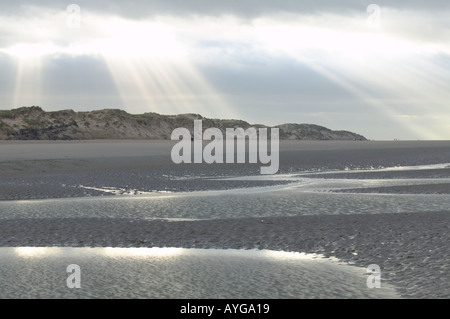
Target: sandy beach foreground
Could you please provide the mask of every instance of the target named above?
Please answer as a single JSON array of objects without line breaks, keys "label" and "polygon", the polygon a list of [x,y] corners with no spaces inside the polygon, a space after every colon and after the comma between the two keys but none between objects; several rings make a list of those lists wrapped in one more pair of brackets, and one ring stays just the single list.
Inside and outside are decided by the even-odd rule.
[{"label": "sandy beach foreground", "polygon": [[[380,265],[382,283],[395,287],[395,298],[449,298],[450,230],[450,201],[448,188],[450,175],[450,142],[296,142],[287,142],[280,147],[280,175],[263,178],[258,175],[259,165],[174,165],[167,159],[170,142],[97,142],[17,142],[1,142],[0,165],[0,246],[7,248],[16,247],[167,247],[205,249],[228,249],[295,252],[320,254],[323,259],[336,258],[345,264],[363,269],[372,264]],[[306,298],[328,297],[324,281],[317,280],[311,294],[297,296]],[[359,297],[343,292],[341,298]],[[20,296],[20,292],[11,290],[11,296]],[[274,293],[273,298],[288,296]],[[229,276],[235,276],[237,272],[230,271]],[[370,295],[358,296],[370,299]]]},{"label": "sandy beach foreground", "polygon": [[382,269],[382,282],[394,285],[397,289],[397,297],[428,298],[448,298],[450,291],[448,276],[450,230],[450,212],[427,212],[425,213],[411,213],[360,215],[344,215],[273,217],[236,219],[221,219],[194,221],[139,220],[114,218],[108,219],[69,218],[65,219],[22,219],[2,220],[0,226],[1,239],[0,246],[7,247],[167,247],[233,249],[260,249],[280,251],[318,253],[326,257],[334,257],[353,265],[364,267],[377,263]]}]

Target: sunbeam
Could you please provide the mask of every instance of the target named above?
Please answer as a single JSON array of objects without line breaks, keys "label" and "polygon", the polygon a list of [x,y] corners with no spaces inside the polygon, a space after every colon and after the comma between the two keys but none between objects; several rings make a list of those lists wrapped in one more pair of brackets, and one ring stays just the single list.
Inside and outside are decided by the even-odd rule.
[{"label": "sunbeam", "polygon": [[42,57],[38,56],[19,56],[16,60],[17,66],[15,80],[15,87],[13,97],[13,105],[39,105],[42,98],[42,82],[41,84]]},{"label": "sunbeam", "polygon": [[[445,108],[450,95],[447,84],[450,79],[450,73],[446,70],[437,70],[436,66],[429,62],[430,58],[450,48],[444,47],[438,48],[434,45],[422,45],[396,37],[380,30],[337,30],[292,21],[281,24],[272,24],[270,20],[258,20],[256,24],[256,34],[266,49],[274,55],[287,56],[310,68],[345,91],[349,92],[361,106],[361,110],[353,114],[379,114],[404,130],[410,132],[410,136],[420,137],[426,139],[440,139],[448,133],[448,115],[444,115],[439,119],[434,119],[436,126],[430,129],[430,112]],[[292,41],[295,37],[300,41]]]},{"label": "sunbeam", "polygon": [[111,26],[110,33],[93,45],[96,51],[103,56],[122,99],[122,103],[128,111],[137,112],[146,112],[151,111],[165,114],[182,113],[199,113],[205,116],[217,116],[224,113],[238,115],[204,79],[191,64],[187,57],[186,50],[175,38],[170,29],[159,24],[140,22],[125,22],[119,19],[115,19],[107,24]]},{"label": "sunbeam", "polygon": [[13,101],[14,105],[41,104],[42,60],[55,55],[79,56],[88,55],[102,57],[115,84],[125,110],[133,113],[140,112],[156,112],[165,114],[192,113],[199,113],[205,116],[214,116],[219,117],[224,114],[236,117],[240,116],[203,77],[189,61],[186,48],[178,41],[169,27],[151,20],[135,21],[117,17],[109,18],[88,13],[82,28],[78,33],[71,33],[72,37],[61,47],[49,42],[34,44],[17,44],[1,51],[16,58],[18,62]]},{"label": "sunbeam", "polygon": [[[77,109],[121,108],[131,113],[154,112],[165,114],[196,113],[213,118],[237,118],[256,123],[275,125],[292,121],[293,116],[298,121],[313,120],[316,124],[331,125],[336,129],[350,129],[375,138],[446,139],[449,135],[449,114],[446,110],[450,92],[447,88],[449,80],[450,47],[446,38],[448,23],[440,11],[438,23],[433,23],[435,15],[414,10],[382,7],[382,20],[376,28],[369,26],[367,8],[335,11],[280,11],[249,15],[242,13],[200,14],[146,11],[137,15],[120,13],[106,7],[105,12],[94,6],[82,5],[78,28],[70,27],[66,8],[25,4],[17,15],[0,14],[0,59],[5,71],[0,77],[3,108],[38,105],[52,109],[64,107]],[[422,30],[417,24],[417,20],[428,27]],[[389,130],[379,130],[386,125]]]}]

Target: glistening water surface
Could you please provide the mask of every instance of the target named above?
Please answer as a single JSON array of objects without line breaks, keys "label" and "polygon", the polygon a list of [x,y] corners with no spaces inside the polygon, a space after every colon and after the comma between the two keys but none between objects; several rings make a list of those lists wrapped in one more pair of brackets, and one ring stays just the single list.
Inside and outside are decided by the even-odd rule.
[{"label": "glistening water surface", "polygon": [[[321,178],[306,178],[301,175],[288,175],[244,177],[240,179],[265,180],[263,179],[289,181],[289,185],[284,185],[227,190],[218,190],[191,192],[162,193],[128,196],[122,195],[116,196],[7,201],[0,201],[0,219],[23,218],[145,218],[203,219],[281,216],[347,214],[367,214],[430,211],[442,211],[450,208],[450,194],[437,194],[359,193],[358,189],[403,186],[419,188],[424,185],[450,185],[450,178],[370,179],[352,179],[322,178],[328,175],[319,172],[315,174]],[[413,167],[409,167],[407,171],[414,175]],[[338,192],[342,189],[351,191],[345,193]],[[443,170],[449,164],[441,164]],[[404,171],[403,167],[398,167],[398,171]],[[396,168],[386,168],[386,170],[392,171]],[[417,170],[426,169],[421,165]],[[105,193],[111,189],[104,189]],[[334,170],[335,174],[341,173]],[[235,180],[240,178],[229,178]]]},{"label": "glistening water surface", "polygon": [[[170,162],[170,143],[146,141],[118,142],[84,142],[0,142],[0,227],[2,296],[87,298],[132,297],[254,297],[283,298],[358,297],[373,298],[385,296],[383,290],[367,289],[365,267],[374,263],[381,267],[383,284],[392,283],[403,296],[448,298],[450,291],[448,286],[450,199],[450,142],[359,142],[355,141],[283,142],[280,146],[280,175],[259,176],[259,165],[238,164],[210,165],[176,165]],[[292,251],[321,253],[361,267],[337,264],[337,260],[281,258],[273,250],[296,256]],[[65,283],[69,263],[81,266],[83,289],[68,289]],[[135,247],[171,247],[164,256]],[[220,250],[227,249],[262,249],[257,252],[250,250]]]},{"label": "glistening water surface", "polygon": [[[234,250],[162,248],[91,248],[25,247],[9,248],[1,247],[0,252],[0,267],[2,271],[2,288],[0,292],[0,298],[182,298],[333,298],[399,298],[392,286],[381,282],[381,288],[369,288],[367,284],[369,275],[364,268],[346,265],[333,260],[323,259],[316,255],[280,252],[267,250]],[[77,269],[67,268],[71,265],[77,265]]]}]

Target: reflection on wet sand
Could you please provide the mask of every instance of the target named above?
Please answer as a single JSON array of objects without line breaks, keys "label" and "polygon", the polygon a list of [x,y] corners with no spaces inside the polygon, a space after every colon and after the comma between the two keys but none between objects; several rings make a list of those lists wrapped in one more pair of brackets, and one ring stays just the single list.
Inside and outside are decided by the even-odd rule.
[{"label": "reflection on wet sand", "polygon": [[[365,269],[341,263],[335,260],[326,259],[319,255],[258,250],[183,249],[177,248],[109,248],[26,247],[10,248],[2,247],[0,251],[0,266],[2,270],[2,287],[0,298],[346,298],[399,298],[391,285],[385,284],[379,289],[371,289],[367,287]],[[78,271],[80,288],[72,287],[66,281],[74,275],[73,268]]]}]

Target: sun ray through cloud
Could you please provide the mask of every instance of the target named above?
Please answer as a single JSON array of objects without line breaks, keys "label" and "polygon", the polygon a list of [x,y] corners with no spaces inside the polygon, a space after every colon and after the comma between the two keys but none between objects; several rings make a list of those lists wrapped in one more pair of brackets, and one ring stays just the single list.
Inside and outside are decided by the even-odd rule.
[{"label": "sun ray through cloud", "polygon": [[41,78],[42,62],[41,57],[17,57],[17,66],[15,80],[15,85],[13,97],[13,106],[37,105],[41,102],[42,96],[42,87]]},{"label": "sun ray through cloud", "polygon": [[[113,33],[106,39],[102,39],[96,47],[106,62],[122,98],[122,102],[128,110],[143,111],[151,111],[165,113],[199,113],[207,116],[211,114],[217,115],[221,112],[212,112],[212,109],[216,108],[222,111],[232,108],[224,102],[220,96],[202,77],[191,64],[185,55],[184,48],[176,42],[169,29],[157,24],[157,31],[163,31],[163,42],[161,35],[154,31],[154,24],[141,23],[134,26],[126,24],[128,29],[116,35],[117,31],[124,23],[119,21],[117,26],[112,26]],[[124,33],[134,33],[137,28],[140,33],[146,34],[145,39],[134,36],[123,43]],[[116,48],[127,45],[127,49],[114,50],[110,48]],[[146,32],[146,28],[151,31]],[[145,41],[146,45],[141,44]]]},{"label": "sun ray through cloud", "polygon": [[[36,4],[25,1],[15,14],[0,13],[0,56],[9,73],[0,78],[6,84],[2,90],[0,107],[6,108],[40,104],[53,109],[65,104],[85,108],[94,107],[85,101],[124,108],[127,112],[196,113],[209,117],[232,117],[262,123],[278,124],[289,121],[294,116],[335,125],[389,138],[397,136],[426,139],[448,138],[448,114],[445,110],[450,93],[447,84],[449,80],[450,47],[445,39],[449,24],[444,18],[447,8],[425,12],[414,6],[403,7],[393,3],[382,7],[381,22],[377,28],[369,27],[366,7],[352,5],[342,10],[335,6],[319,7],[303,5],[293,10],[262,10],[257,12],[202,8],[173,10],[168,7],[161,11],[147,10],[137,13],[130,8],[120,13],[113,8],[81,3],[81,24],[74,28],[69,25],[66,7]],[[365,116],[378,119],[365,126],[350,121]],[[393,128],[380,132],[377,126],[388,122]],[[291,70],[285,78],[275,73],[280,70]],[[104,64],[90,74],[89,68]],[[273,107],[284,111],[273,115]],[[83,67],[82,71],[77,70],[78,63]],[[314,77],[311,82],[304,74]],[[52,69],[56,61],[58,70]],[[55,86],[55,76],[59,78]]]}]

